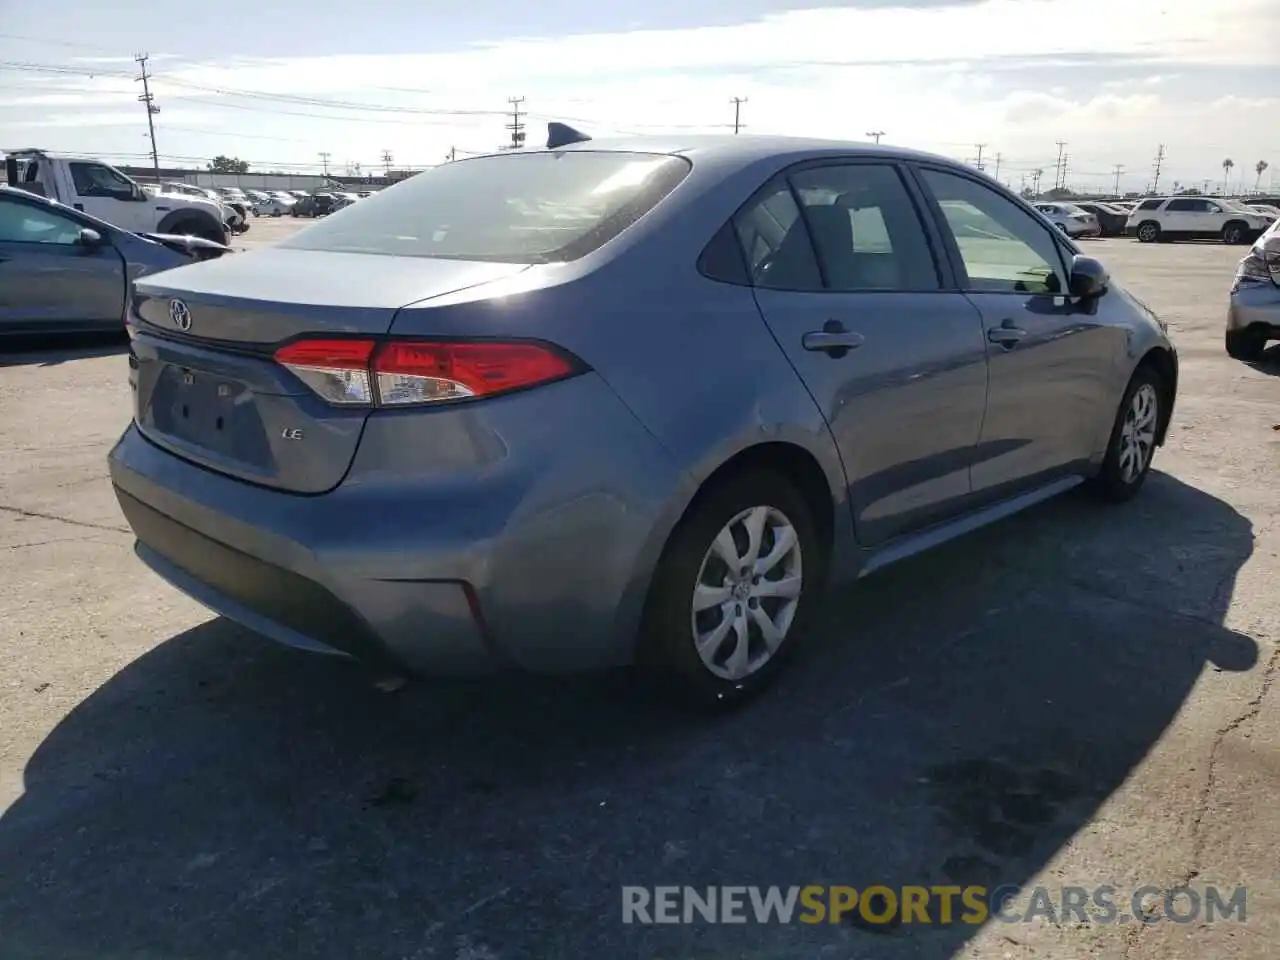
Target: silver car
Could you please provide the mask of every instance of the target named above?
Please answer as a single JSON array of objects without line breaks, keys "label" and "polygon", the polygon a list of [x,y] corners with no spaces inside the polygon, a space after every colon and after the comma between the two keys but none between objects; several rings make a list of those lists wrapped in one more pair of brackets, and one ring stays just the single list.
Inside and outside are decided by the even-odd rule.
[{"label": "silver car", "polygon": [[1233,358],[1249,362],[1261,360],[1269,341],[1280,339],[1280,221],[1276,221],[1255,243],[1250,251],[1239,263],[1230,293],[1225,340],[1226,351]]},{"label": "silver car", "polygon": [[726,705],[761,689],[799,648],[820,593],[1083,484],[1107,500],[1124,500],[1139,492],[1168,427],[1179,380],[1176,353],[1158,319],[1024,201],[981,173],[940,157],[878,145],[743,136],[595,141],[558,130],[545,148],[442,164],[337,212],[277,245],[140,280],[131,310],[134,419],[110,454],[110,474],[143,561],[206,606],[286,644],[377,660],[400,671],[580,670],[637,662],[697,702]]}]

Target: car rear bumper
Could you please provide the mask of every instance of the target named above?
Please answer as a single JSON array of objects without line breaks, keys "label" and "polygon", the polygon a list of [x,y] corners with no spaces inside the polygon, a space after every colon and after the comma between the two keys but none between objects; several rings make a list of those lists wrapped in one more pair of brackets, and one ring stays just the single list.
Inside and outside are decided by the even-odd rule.
[{"label": "car rear bumper", "polygon": [[1230,295],[1226,327],[1230,331],[1254,328],[1273,338],[1280,338],[1280,288],[1273,283],[1250,283],[1242,286]]},{"label": "car rear bumper", "polygon": [[[670,502],[682,496],[685,481],[661,449],[598,376],[588,374],[525,394],[423,414],[372,415],[346,482],[328,495],[303,496],[257,487],[207,470],[161,450],[131,425],[109,455],[110,473],[122,510],[137,538],[137,555],[161,577],[209,608],[279,642],[306,649],[332,651],[415,672],[445,674],[485,672],[506,667],[553,673],[628,663],[648,579],[665,537]],[[388,463],[388,451],[412,450],[422,429],[471,446],[405,454],[401,463]],[[478,457],[480,469],[450,469]]]}]

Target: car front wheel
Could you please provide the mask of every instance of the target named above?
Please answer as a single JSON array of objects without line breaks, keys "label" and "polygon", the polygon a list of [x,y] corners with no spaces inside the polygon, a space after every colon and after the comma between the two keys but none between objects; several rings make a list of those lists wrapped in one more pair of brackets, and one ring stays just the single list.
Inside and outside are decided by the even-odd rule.
[{"label": "car front wheel", "polygon": [[1266,345],[1266,338],[1251,330],[1230,330],[1225,333],[1225,346],[1227,354],[1234,359],[1246,362],[1257,362],[1262,358]]},{"label": "car front wheel", "polygon": [[1160,236],[1160,229],[1157,223],[1151,222],[1144,222],[1139,226],[1136,234],[1137,238],[1140,242],[1147,243],[1155,242]]},{"label": "car front wheel", "polygon": [[1115,421],[1101,471],[1090,483],[1094,492],[1109,501],[1122,502],[1136,495],[1144,483],[1152,465],[1162,419],[1163,383],[1153,368],[1145,365],[1138,368],[1127,387]]},{"label": "car front wheel", "polygon": [[703,492],[676,530],[660,561],[645,613],[639,652],[641,663],[653,669],[668,688],[687,703],[706,708],[728,707],[744,701],[764,688],[793,654],[825,573],[825,560],[808,503],[790,482],[767,470],[752,470]]}]

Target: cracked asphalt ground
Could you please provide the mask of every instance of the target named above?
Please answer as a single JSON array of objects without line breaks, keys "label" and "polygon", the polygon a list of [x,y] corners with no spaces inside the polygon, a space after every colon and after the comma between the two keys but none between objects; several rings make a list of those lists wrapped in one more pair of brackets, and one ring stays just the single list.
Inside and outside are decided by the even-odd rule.
[{"label": "cracked asphalt ground", "polygon": [[[160,582],[137,561],[107,482],[103,457],[130,415],[125,359],[118,344],[6,357],[0,384],[0,956],[7,958],[537,958],[1065,958],[1274,958],[1280,937],[1280,715],[1272,682],[1280,617],[1276,595],[1280,361],[1257,369],[1229,360],[1222,351],[1223,303],[1239,248],[1104,241],[1088,247],[1171,322],[1184,368],[1173,432],[1142,497],[1115,509],[1072,495],[868,579],[835,595],[807,653],[773,693],[740,714],[708,721],[673,714],[637,693],[628,677],[416,683],[386,694],[361,667],[280,649],[210,615]],[[1247,884],[1247,922],[1084,925],[1074,921],[968,926],[623,926],[621,884],[936,884],[1084,885],[1136,888]],[[294,228],[288,221],[256,221],[250,245]]]}]

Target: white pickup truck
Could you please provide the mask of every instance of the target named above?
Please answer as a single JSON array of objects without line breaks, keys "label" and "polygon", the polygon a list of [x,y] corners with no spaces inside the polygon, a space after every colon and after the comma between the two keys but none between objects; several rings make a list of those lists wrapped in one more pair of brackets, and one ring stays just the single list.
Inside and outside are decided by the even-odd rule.
[{"label": "white pickup truck", "polygon": [[6,181],[10,186],[43,196],[92,215],[131,232],[195,236],[223,244],[227,244],[227,230],[220,205],[212,200],[166,193],[150,195],[131,179],[106,163],[97,160],[63,157],[38,149],[5,150]]}]

